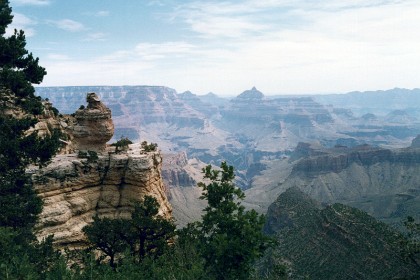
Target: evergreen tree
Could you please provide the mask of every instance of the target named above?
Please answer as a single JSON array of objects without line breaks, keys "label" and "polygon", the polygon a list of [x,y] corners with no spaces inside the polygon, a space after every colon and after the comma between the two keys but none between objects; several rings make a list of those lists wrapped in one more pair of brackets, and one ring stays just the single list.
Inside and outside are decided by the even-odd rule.
[{"label": "evergreen tree", "polygon": [[15,30],[13,35],[6,37],[6,30],[13,18],[12,11],[7,0],[0,0],[0,158],[0,279],[40,279],[47,270],[57,256],[52,247],[51,239],[40,243],[36,241],[31,229],[36,222],[37,216],[42,211],[42,201],[36,195],[32,188],[30,178],[25,172],[26,167],[31,163],[42,165],[49,161],[59,147],[59,131],[54,132],[51,136],[41,139],[34,133],[29,135],[25,132],[37,122],[35,115],[40,114],[42,110],[41,98],[35,96],[32,83],[40,83],[46,73],[44,68],[38,65],[38,59],[25,49],[26,43],[24,32]]},{"label": "evergreen tree", "polygon": [[249,279],[255,262],[263,253],[271,241],[263,234],[262,230],[264,223],[264,216],[257,213],[253,210],[246,212],[240,201],[244,199],[244,193],[233,182],[235,176],[233,166],[228,166],[226,162],[221,162],[220,170],[216,170],[210,165],[203,169],[204,178],[209,180],[209,183],[200,182],[199,186],[203,188],[203,192],[201,198],[207,200],[208,205],[204,210],[202,221],[192,226],[192,234],[197,236],[199,250],[205,261],[205,265],[209,273],[216,279]]},{"label": "evergreen tree", "polygon": [[39,59],[34,57],[32,53],[29,53],[26,49],[26,39],[23,31],[14,30],[14,34],[9,37],[6,36],[6,27],[12,22],[13,16],[8,0],[0,0],[0,84],[5,88],[9,89],[17,96],[21,98],[22,105],[25,107],[31,108],[32,113],[42,113],[38,110],[41,108],[39,99],[35,98],[35,91],[32,85],[41,83],[46,73],[45,69],[38,65]]},{"label": "evergreen tree", "polygon": [[131,219],[119,219],[101,218],[95,217],[93,223],[85,227],[83,230],[86,234],[93,248],[98,249],[103,252],[105,256],[109,257],[109,262],[112,268],[116,266],[115,260],[117,256],[122,254],[127,249],[129,249],[134,260],[139,263],[143,261],[146,257],[154,258],[163,254],[170,241],[174,236],[175,232],[175,226],[173,222],[159,215],[159,205],[156,199],[150,196],[145,196],[143,200],[135,204]]},{"label": "evergreen tree", "polygon": [[[41,201],[35,194],[30,185],[29,177],[25,173],[26,166],[30,163],[38,163],[42,165],[49,160],[59,147],[59,133],[55,132],[52,136],[41,139],[34,133],[26,136],[25,131],[36,123],[36,119],[31,116],[42,112],[42,105],[39,98],[34,95],[34,89],[31,83],[40,83],[46,73],[44,68],[38,66],[38,58],[34,59],[32,54],[25,49],[26,42],[24,32],[15,30],[14,35],[6,37],[6,28],[13,20],[12,11],[7,0],[0,0],[0,7],[0,127],[0,177],[0,206],[2,210],[0,216],[0,226],[28,230],[35,224],[36,216],[41,212]],[[22,110],[28,117],[17,119],[6,112],[10,110]]]}]

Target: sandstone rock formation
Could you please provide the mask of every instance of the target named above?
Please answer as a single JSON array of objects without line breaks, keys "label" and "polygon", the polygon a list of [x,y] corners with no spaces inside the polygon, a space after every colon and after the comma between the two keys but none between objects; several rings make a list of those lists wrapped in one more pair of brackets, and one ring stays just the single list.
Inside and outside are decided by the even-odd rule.
[{"label": "sandstone rock formation", "polygon": [[92,221],[92,217],[96,215],[110,217],[129,217],[134,202],[146,195],[150,195],[156,198],[160,205],[160,215],[170,218],[172,210],[165,193],[165,189],[161,176],[161,169],[162,159],[159,152],[140,153],[140,145],[133,143],[127,153],[121,154],[110,153],[106,154],[100,154],[97,160],[84,159],[78,158],[76,154],[60,155],[55,157],[51,163],[43,169],[33,170],[32,179],[34,188],[44,202],[44,207],[37,226],[37,237],[41,239],[53,234],[55,244],[59,249],[65,246],[74,247],[81,247],[86,243],[82,228]]},{"label": "sandstone rock formation", "polygon": [[112,138],[114,131],[113,122],[111,118],[111,110],[103,104],[95,93],[88,93],[87,98],[87,108],[81,108],[73,115],[66,115],[59,119],[48,114],[49,102],[45,103],[46,112],[34,129],[40,134],[45,134],[53,128],[60,128],[66,136],[65,147],[61,154],[54,157],[49,165],[41,169],[35,167],[27,169],[32,177],[33,187],[37,193],[43,200],[44,206],[36,228],[37,238],[42,239],[54,234],[54,243],[57,248],[78,248],[86,245],[85,237],[82,231],[83,227],[90,223],[94,216],[115,218],[120,217],[129,218],[135,202],[147,195],[155,197],[160,205],[159,215],[168,218],[172,218],[172,208],[168,201],[164,184],[161,176],[162,158],[159,151],[146,152],[140,144],[133,144],[124,152],[116,153],[113,147],[107,146],[106,142]]},{"label": "sandstone rock formation", "polygon": [[76,111],[75,116],[76,122],[73,127],[72,132],[74,139],[76,149],[81,150],[104,151],[107,143],[112,137],[114,133],[114,127],[111,115],[111,110],[103,104],[95,93],[88,93],[86,100],[87,100],[88,104],[86,108],[82,108]]}]

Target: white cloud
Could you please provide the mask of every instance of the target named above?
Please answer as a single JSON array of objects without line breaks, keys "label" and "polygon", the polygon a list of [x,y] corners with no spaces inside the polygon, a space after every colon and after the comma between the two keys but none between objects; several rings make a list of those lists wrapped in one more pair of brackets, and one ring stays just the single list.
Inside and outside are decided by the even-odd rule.
[{"label": "white cloud", "polygon": [[97,32],[95,33],[89,33],[86,39],[84,40],[87,41],[106,41],[107,37],[107,34],[101,32]]},{"label": "white cloud", "polygon": [[[192,88],[207,88],[204,93],[211,90],[225,93],[235,89],[241,84],[254,84],[270,93],[296,93],[345,91],[399,86],[416,87],[414,76],[416,66],[420,64],[420,53],[415,50],[420,49],[420,4],[415,1],[374,0],[370,1],[291,1],[260,0],[237,3],[225,2],[195,2],[178,7],[173,20],[182,19],[198,37],[203,39],[195,54],[200,56],[199,62],[191,73],[176,81],[180,84],[190,82]],[[214,78],[219,80],[214,84]]]},{"label": "white cloud", "polygon": [[94,15],[100,17],[105,17],[110,15],[110,12],[106,10],[101,10],[103,11],[99,11]]},{"label": "white cloud", "polygon": [[151,60],[163,58],[170,58],[184,56],[188,55],[194,50],[194,45],[184,42],[167,42],[158,44],[154,43],[141,43],[136,46],[135,53],[141,58],[145,60]]},{"label": "white cloud", "polygon": [[47,59],[55,61],[66,61],[70,59],[67,55],[54,53],[50,53],[52,54],[48,54]]},{"label": "white cloud", "polygon": [[[212,1],[199,1],[178,6],[173,14],[172,21],[181,21],[189,32],[188,37],[182,32],[170,42],[141,42],[134,48],[117,51],[103,56],[84,61],[57,61],[60,57],[49,57],[45,66],[49,70],[45,82],[49,85],[70,85],[105,84],[115,85],[128,84],[153,84],[173,87],[179,91],[190,90],[196,93],[215,92],[219,94],[234,95],[255,85],[266,94],[289,93],[342,92],[354,90],[386,89],[396,87],[418,87],[418,66],[420,62],[420,5],[418,1],[366,0],[319,1],[257,0],[236,2]],[[102,40],[107,35],[100,33],[91,33],[91,39]]]},{"label": "white cloud", "polygon": [[48,0],[12,0],[10,1],[12,6],[17,5],[31,5],[42,6],[49,5],[50,3],[50,1]]},{"label": "white cloud", "polygon": [[10,36],[14,33],[14,29],[20,30],[24,30],[25,34],[27,37],[31,37],[35,35],[35,29],[33,28],[37,23],[37,22],[22,14],[18,13],[14,13],[13,21],[8,27],[6,31],[6,35]]},{"label": "white cloud", "polygon": [[70,19],[62,19],[64,20],[54,21],[49,21],[52,23],[57,27],[63,30],[69,31],[72,32],[76,32],[86,30],[85,26],[81,23]]}]

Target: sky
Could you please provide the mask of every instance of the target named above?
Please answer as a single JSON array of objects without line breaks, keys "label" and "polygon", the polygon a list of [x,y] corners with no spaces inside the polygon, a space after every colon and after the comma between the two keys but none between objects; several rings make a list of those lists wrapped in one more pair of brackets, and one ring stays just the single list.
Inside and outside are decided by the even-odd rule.
[{"label": "sky", "polygon": [[15,28],[26,31],[27,49],[40,59],[40,63],[48,72],[41,86],[128,85],[155,85],[171,87],[180,92],[188,90],[199,95],[212,92],[222,96],[236,95],[254,86],[267,95],[341,93],[352,91],[383,90],[398,87],[411,89],[420,87],[420,0],[247,0],[241,1],[111,0],[9,0],[15,17],[8,34]]}]

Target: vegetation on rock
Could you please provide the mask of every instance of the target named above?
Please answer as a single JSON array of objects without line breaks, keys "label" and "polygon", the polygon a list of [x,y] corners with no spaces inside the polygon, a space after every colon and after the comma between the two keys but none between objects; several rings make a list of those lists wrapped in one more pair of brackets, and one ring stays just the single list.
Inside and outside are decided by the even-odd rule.
[{"label": "vegetation on rock", "polygon": [[149,145],[147,141],[143,141],[141,144],[141,148],[146,152],[149,152],[156,151],[158,145],[156,144],[158,143],[150,143]]},{"label": "vegetation on rock", "polygon": [[128,148],[130,144],[133,144],[133,142],[129,139],[127,137],[123,137],[123,135],[120,140],[119,139],[116,143],[112,143],[111,146],[115,146],[115,152],[118,153],[123,151],[127,151]]},{"label": "vegetation on rock", "polygon": [[155,197],[146,196],[140,201],[135,204],[131,219],[115,219],[94,217],[94,222],[83,229],[92,245],[92,249],[97,249],[103,252],[109,259],[111,267],[116,267],[115,258],[128,250],[135,261],[138,263],[142,262],[146,257],[156,257],[162,255],[174,235],[175,227],[173,221],[168,220],[158,215],[159,205]]},{"label": "vegetation on rock", "polygon": [[90,150],[86,151],[79,151],[78,154],[78,158],[86,158],[88,162],[96,162],[94,161],[98,160],[98,155],[96,151],[93,151]]}]

